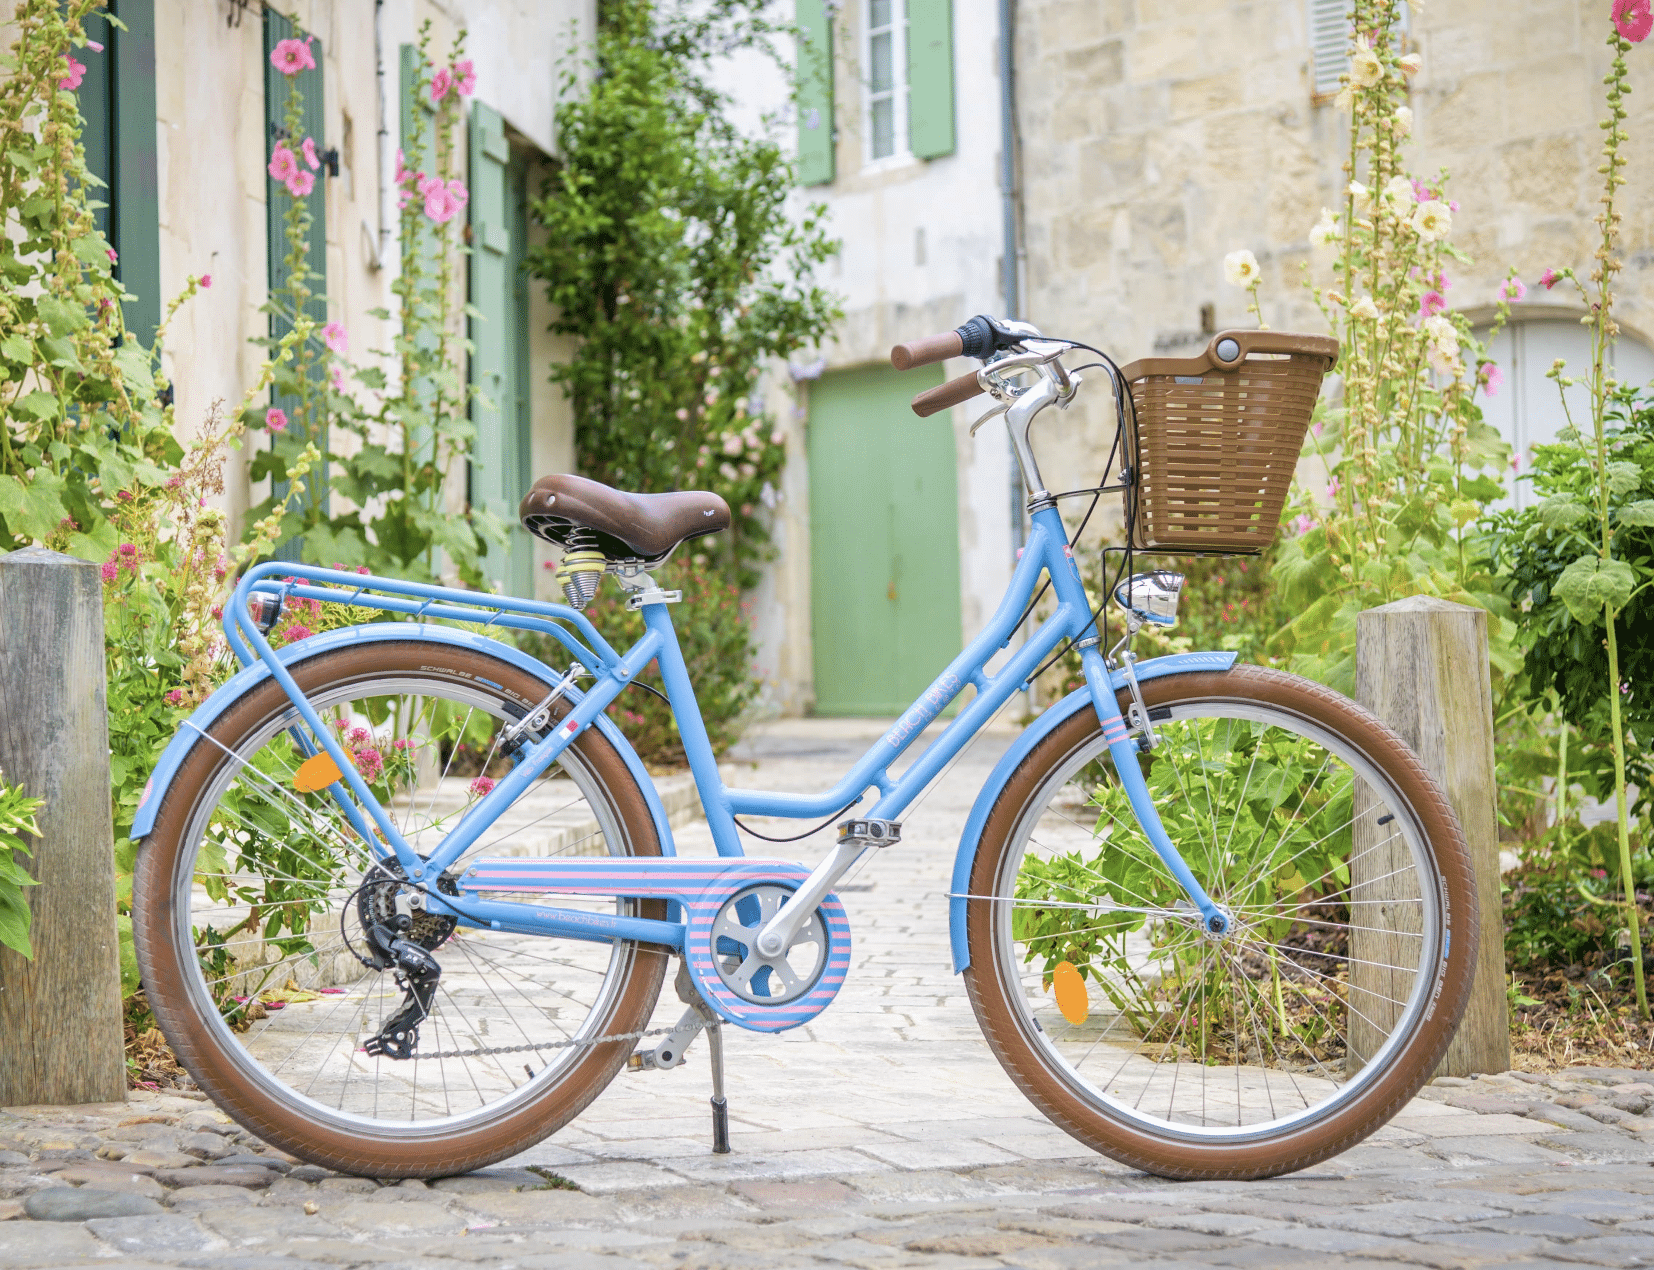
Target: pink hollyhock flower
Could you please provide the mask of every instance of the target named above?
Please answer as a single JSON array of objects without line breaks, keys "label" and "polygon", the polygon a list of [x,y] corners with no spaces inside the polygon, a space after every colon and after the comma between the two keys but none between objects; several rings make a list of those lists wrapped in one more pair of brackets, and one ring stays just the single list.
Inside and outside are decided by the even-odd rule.
[{"label": "pink hollyhock flower", "polygon": [[344,393],[346,385],[342,367],[335,364],[330,369],[330,383],[335,392]]},{"label": "pink hollyhock flower", "polygon": [[79,90],[87,68],[71,56],[68,60],[68,75],[57,83],[59,88],[71,91]]},{"label": "pink hollyhock flower", "polygon": [[212,276],[209,274],[203,274],[198,282],[201,289],[210,289],[212,282]]},{"label": "pink hollyhock flower", "polygon": [[107,256],[112,264],[118,262],[118,253],[112,248],[106,248]]},{"label": "pink hollyhock flower", "polygon": [[314,137],[307,136],[302,143],[301,150],[306,163],[313,171],[320,168],[320,160],[316,152]]},{"label": "pink hollyhock flower", "polygon": [[293,76],[304,70],[316,68],[316,63],[310,48],[310,36],[302,41],[296,38],[289,38],[279,41],[270,56],[271,64],[284,75]]},{"label": "pink hollyhock flower", "polygon": [[486,776],[478,776],[469,785],[469,792],[476,797],[484,797],[495,788],[496,783],[493,779]]},{"label": "pink hollyhock flower", "polygon": [[1478,378],[1483,385],[1486,396],[1491,397],[1496,396],[1503,382],[1504,376],[1500,367],[1492,363],[1486,363],[1478,369]]},{"label": "pink hollyhock flower", "polygon": [[441,102],[454,85],[453,76],[447,68],[439,68],[433,75],[430,88],[430,98],[433,103]]},{"label": "pink hollyhock flower", "polygon": [[266,411],[265,422],[266,426],[270,431],[278,433],[284,432],[288,425],[288,418],[283,409],[272,407]]},{"label": "pink hollyhock flower", "polygon": [[404,151],[399,147],[396,153],[396,169],[394,181],[398,185],[402,184],[415,174],[406,168]]},{"label": "pink hollyhock flower", "polygon": [[96,52],[104,52],[105,46],[100,42],[88,39],[84,46]]},{"label": "pink hollyhock flower", "polygon": [[1431,290],[1424,293],[1421,299],[1419,314],[1422,319],[1444,312],[1448,306],[1444,296],[1439,291]]},{"label": "pink hollyhock flower", "polygon": [[1547,268],[1539,279],[1539,284],[1549,290],[1562,280],[1563,275],[1554,269]]},{"label": "pink hollyhock flower", "polygon": [[468,97],[474,93],[476,85],[476,77],[473,62],[468,59],[456,63],[452,69],[452,73],[455,84],[460,94]]},{"label": "pink hollyhock flower", "polygon": [[279,141],[275,147],[266,170],[273,181],[287,183],[299,170],[296,157],[285,141]]},{"label": "pink hollyhock flower", "polygon": [[348,353],[348,333],[341,323],[335,320],[324,325],[321,332],[326,346],[333,352],[340,355]]},{"label": "pink hollyhock flower", "polygon": [[308,638],[315,633],[301,624],[295,624],[286,630],[283,638],[289,643]]},{"label": "pink hollyhock flower", "polygon": [[1654,29],[1654,17],[1649,0],[1615,0],[1611,14],[1612,20],[1619,34],[1632,43],[1641,43]]},{"label": "pink hollyhock flower", "polygon": [[299,168],[285,181],[285,186],[290,195],[295,198],[305,198],[312,192],[315,182],[315,177],[313,173]]},{"label": "pink hollyhock flower", "polygon": [[457,215],[462,205],[449,188],[434,177],[425,196],[424,209],[427,216],[437,224],[443,224],[452,219]]},{"label": "pink hollyhock flower", "polygon": [[1505,299],[1519,302],[1524,299],[1527,293],[1527,288],[1520,278],[1514,276],[1506,280],[1501,293]]}]

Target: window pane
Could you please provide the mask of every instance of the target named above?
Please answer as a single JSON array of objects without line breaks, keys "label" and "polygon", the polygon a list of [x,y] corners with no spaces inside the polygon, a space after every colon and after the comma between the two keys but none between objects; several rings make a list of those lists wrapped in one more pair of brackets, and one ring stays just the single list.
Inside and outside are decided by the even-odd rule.
[{"label": "window pane", "polygon": [[889,26],[891,22],[891,0],[870,0],[869,13],[869,27],[873,29]]},{"label": "window pane", "polygon": [[875,93],[888,91],[892,86],[892,51],[893,37],[889,32],[873,37],[870,41],[870,90]]},{"label": "window pane", "polygon": [[888,97],[872,103],[872,157],[876,159],[887,157],[893,153],[894,145],[894,117],[892,100]]}]

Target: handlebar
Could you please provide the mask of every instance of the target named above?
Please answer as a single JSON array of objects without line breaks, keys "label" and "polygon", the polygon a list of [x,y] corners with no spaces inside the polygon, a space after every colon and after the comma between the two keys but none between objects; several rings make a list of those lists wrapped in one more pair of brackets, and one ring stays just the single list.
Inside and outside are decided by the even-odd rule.
[{"label": "handlebar", "polygon": [[912,409],[919,417],[927,417],[961,403],[983,392],[976,372],[971,372],[929,390],[920,393],[913,398]]},{"label": "handlebar", "polygon": [[896,370],[906,370],[946,360],[963,354],[964,343],[959,331],[956,330],[894,345],[890,353],[890,362]]}]

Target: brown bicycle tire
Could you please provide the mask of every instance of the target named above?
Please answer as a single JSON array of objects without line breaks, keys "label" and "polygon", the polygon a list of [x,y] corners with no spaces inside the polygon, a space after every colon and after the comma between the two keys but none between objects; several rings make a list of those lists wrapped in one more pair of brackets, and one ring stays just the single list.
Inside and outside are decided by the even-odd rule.
[{"label": "brown bicycle tire", "polygon": [[[1017,1086],[1049,1119],[1087,1146],[1129,1166],[1177,1180],[1242,1180],[1301,1170],[1347,1150],[1388,1122],[1432,1075],[1450,1043],[1469,997],[1478,943],[1477,905],[1471,863],[1461,828],[1441,788],[1397,733],[1357,703],[1316,683],[1271,669],[1242,665],[1225,672],[1167,676],[1141,685],[1149,709],[1194,700],[1252,702],[1291,712],[1345,739],[1393,783],[1421,824],[1447,900],[1441,919],[1448,930],[1447,954],[1438,968],[1435,1006],[1364,1094],[1327,1117],[1268,1139],[1245,1143],[1200,1143],[1164,1138],[1104,1113],[1055,1076],[1023,1034],[1011,996],[1020,987],[1005,983],[994,944],[992,904],[973,900],[967,907],[967,931],[970,965],[964,973],[968,994],[990,1048]],[[990,895],[1025,808],[1051,774],[1101,733],[1094,711],[1077,712],[1034,747],[1011,776],[984,825],[970,880],[970,895]],[[1118,701],[1123,712],[1130,702],[1124,692]]]},{"label": "brown bicycle tire", "polygon": [[[250,1133],[294,1156],[336,1171],[379,1178],[434,1177],[464,1173],[519,1153],[562,1127],[582,1111],[618,1073],[633,1048],[626,1040],[594,1046],[541,1094],[496,1118],[450,1136],[422,1141],[325,1124],[252,1084],[241,1072],[212,1025],[198,1016],[174,938],[176,868],[197,802],[227,757],[214,741],[232,749],[291,705],[278,683],[266,679],[225,711],[187,755],[161,804],[153,832],[140,845],[133,885],[133,938],[148,1002],[177,1059],[206,1094]],[[323,653],[296,663],[291,672],[306,695],[395,675],[476,687],[477,680],[492,681],[525,712],[547,695],[552,682],[487,653],[421,640],[382,642]],[[572,744],[603,787],[628,838],[626,855],[659,857],[662,846],[644,794],[618,750],[595,728],[587,728]],[[668,961],[666,949],[633,944],[624,984],[615,995],[601,1034],[635,1032],[648,1026]],[[640,905],[640,915],[665,918],[665,905],[651,900]],[[557,718],[569,708],[559,701]]]}]

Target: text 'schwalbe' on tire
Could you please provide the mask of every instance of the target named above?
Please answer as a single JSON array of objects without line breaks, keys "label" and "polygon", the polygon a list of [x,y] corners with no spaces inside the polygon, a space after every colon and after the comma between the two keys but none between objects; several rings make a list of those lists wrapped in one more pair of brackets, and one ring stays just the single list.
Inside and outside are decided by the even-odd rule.
[{"label": "text 'schwalbe' on tire", "polygon": [[1467,999],[1476,952],[1476,903],[1464,837],[1440,789],[1396,735],[1363,708],[1311,681],[1242,665],[1228,672],[1167,677],[1142,686],[1158,743],[1143,768],[1170,838],[1231,924],[1227,935],[1212,939],[1131,816],[1093,711],[1080,711],[1038,744],[1014,773],[986,822],[970,882],[968,991],[990,1045],[1018,1086],[1056,1123],[1090,1147],[1137,1168],[1173,1178],[1249,1178],[1297,1170],[1345,1150],[1386,1122],[1428,1079],[1449,1043]]},{"label": "text 'schwalbe' on tire", "polygon": [[[327,791],[304,792],[302,722],[277,684],[265,680],[224,713],[186,756],[139,856],[134,885],[134,935],[146,995],[170,1045],[201,1088],[248,1130],[285,1151],[329,1168],[379,1177],[427,1177],[461,1173],[519,1152],[572,1119],[606,1086],[635,1045],[630,1040],[578,1043],[646,1028],[667,965],[665,950],[626,942],[592,943],[469,929],[422,909],[422,897],[370,856]],[[553,682],[484,653],[421,641],[388,642],[320,654],[293,667],[298,685],[343,742],[416,851],[428,854],[484,789],[477,775],[502,772],[501,733],[547,695]],[[474,854],[658,856],[662,850],[644,795],[620,755],[595,729],[588,729],[448,872],[456,876]],[[407,938],[431,951],[443,972],[411,1057],[399,1059],[363,1050],[405,1003],[392,974],[363,966],[364,922],[393,923],[408,918]],[[561,906],[665,917],[662,903],[557,899]]]}]

